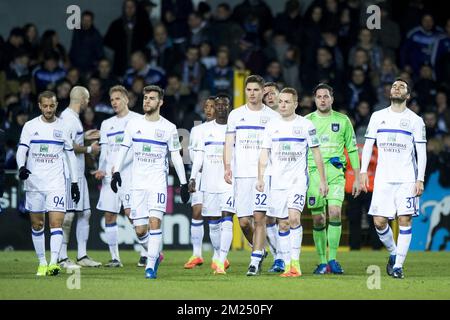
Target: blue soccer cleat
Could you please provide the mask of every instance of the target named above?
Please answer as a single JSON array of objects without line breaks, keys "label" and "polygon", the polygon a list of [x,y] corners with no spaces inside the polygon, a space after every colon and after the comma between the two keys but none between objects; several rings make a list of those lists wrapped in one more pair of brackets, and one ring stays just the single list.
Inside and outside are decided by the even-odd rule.
[{"label": "blue soccer cleat", "polygon": [[337,274],[343,274],[344,272],[344,271],[340,265],[336,260],[330,260],[328,263],[329,271],[330,273]]},{"label": "blue soccer cleat", "polygon": [[394,268],[392,273],[392,277],[398,279],[404,279],[403,269],[401,268]]},{"label": "blue soccer cleat", "polygon": [[148,269],[145,269],[145,278],[150,279],[156,279],[157,277],[157,273],[153,270],[155,269],[150,268],[146,268]]},{"label": "blue soccer cleat", "polygon": [[327,264],[322,263],[322,264],[317,265],[316,269],[314,270],[313,274],[320,275],[326,274],[328,273]]},{"label": "blue soccer cleat", "polygon": [[393,276],[393,268],[395,263],[396,257],[396,255],[390,255],[386,268],[386,271],[389,276]]},{"label": "blue soccer cleat", "polygon": [[157,261],[156,259],[154,269],[155,275],[156,275],[160,262],[160,256],[158,256]]},{"label": "blue soccer cleat", "polygon": [[276,259],[275,261],[274,259],[273,266],[272,264],[271,268],[267,271],[271,273],[277,273],[286,271],[285,270],[285,264],[283,260],[281,259]]}]

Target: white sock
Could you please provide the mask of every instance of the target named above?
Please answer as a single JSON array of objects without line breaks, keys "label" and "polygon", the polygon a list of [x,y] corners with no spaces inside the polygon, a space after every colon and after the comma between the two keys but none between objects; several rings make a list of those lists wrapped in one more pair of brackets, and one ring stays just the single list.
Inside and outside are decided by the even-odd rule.
[{"label": "white sock", "polygon": [[63,238],[63,233],[62,228],[51,228],[50,231],[51,234],[50,239],[50,245],[51,255],[50,264],[56,264],[58,260],[59,253],[60,251]]},{"label": "white sock", "polygon": [[[142,246],[146,253],[148,250],[149,234],[149,232],[147,232],[147,233],[140,237],[138,237],[138,241]],[[147,256],[147,254],[144,255]]]},{"label": "white sock", "polygon": [[161,229],[156,229],[154,230],[150,230],[149,234],[148,247],[148,256],[146,269],[149,268],[154,269],[157,258],[158,260],[162,238],[162,233]]},{"label": "white sock", "polygon": [[204,231],[203,220],[198,220],[192,219],[191,221],[191,225],[190,229],[191,233],[191,240],[193,247],[193,255],[197,257],[202,257],[202,244],[204,235]]},{"label": "white sock", "polygon": [[39,260],[39,264],[42,265],[47,265],[47,263],[45,255],[45,239],[44,228],[43,228],[39,230],[34,230],[32,227],[32,239],[35,251],[37,256]]},{"label": "white sock", "polygon": [[147,249],[143,248],[145,247],[143,245],[140,249],[140,257],[147,257]]},{"label": "white sock", "polygon": [[290,230],[289,230],[285,232],[279,231],[278,235],[279,253],[281,259],[285,262],[286,268],[289,266],[291,259],[291,235]]},{"label": "white sock", "polygon": [[208,221],[209,225],[209,233],[211,241],[214,251],[213,258],[211,259],[215,260],[219,259],[220,255],[221,234],[220,232],[221,226],[221,221],[220,219],[218,220],[210,220]]},{"label": "white sock", "polygon": [[222,219],[220,235],[220,258],[219,258],[221,263],[224,263],[227,258],[228,253],[231,247],[232,240],[233,236],[233,222],[232,217],[228,216]]},{"label": "white sock", "polygon": [[302,225],[299,225],[298,227],[290,229],[291,236],[290,236],[291,256],[291,260],[299,260],[300,256],[301,246],[302,241],[303,231]]},{"label": "white sock", "polygon": [[68,258],[67,249],[68,244],[70,237],[71,228],[75,213],[73,211],[69,211],[65,214],[62,226],[63,234],[63,239],[60,252],[59,255],[59,260],[63,260]]},{"label": "white sock", "polygon": [[381,242],[382,242],[390,253],[391,255],[395,255],[396,253],[396,246],[394,241],[393,234],[392,230],[388,224],[385,229],[381,230],[376,229],[376,233],[377,232]]},{"label": "white sock", "polygon": [[278,227],[276,223],[272,224],[267,224],[266,227],[267,237],[269,248],[270,251],[275,261],[276,258],[277,260],[277,243]]},{"label": "white sock", "polygon": [[118,245],[118,228],[117,223],[112,223],[110,224],[106,224],[105,227],[105,233],[111,255],[112,260],[118,260],[120,261]]},{"label": "white sock", "polygon": [[399,233],[397,241],[397,243],[396,258],[394,268],[402,268],[404,262],[409,248],[412,236],[412,228],[411,226],[407,227],[399,226]]},{"label": "white sock", "polygon": [[263,255],[263,251],[257,250],[256,250],[252,252],[251,256],[251,260],[250,264],[258,267],[259,263],[261,260]]},{"label": "white sock", "polygon": [[76,234],[78,249],[78,258],[81,258],[87,255],[86,246],[87,248],[87,242],[89,234],[89,219],[91,214],[91,210],[86,210],[78,213],[77,220]]}]

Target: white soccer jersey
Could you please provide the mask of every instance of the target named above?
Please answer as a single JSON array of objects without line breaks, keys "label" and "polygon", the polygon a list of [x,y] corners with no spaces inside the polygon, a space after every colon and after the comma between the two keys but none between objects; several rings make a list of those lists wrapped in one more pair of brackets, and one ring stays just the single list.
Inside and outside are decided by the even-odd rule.
[{"label": "white soccer jersey", "polygon": [[40,116],[25,123],[20,138],[20,144],[28,149],[28,155],[26,163],[26,167],[31,173],[28,178],[24,183],[25,191],[37,191],[41,192],[46,191],[65,190],[65,180],[63,159],[64,150],[73,150],[72,141],[62,121],[57,118],[55,122],[50,123],[44,122]]},{"label": "white soccer jersey", "polygon": [[290,121],[285,121],[281,119],[274,119],[266,126],[262,147],[270,150],[270,160],[272,164],[271,178],[271,189],[287,189],[291,186],[302,182],[306,183],[308,178],[307,163],[308,149],[311,147],[316,147],[320,145],[316,133],[316,129],[311,121],[301,116],[296,116],[294,120]]},{"label": "white soccer jersey", "polygon": [[225,137],[227,129],[227,124],[221,125],[214,120],[205,124],[200,133],[197,146],[195,150],[203,153],[203,166],[202,173],[203,179],[199,190],[210,193],[223,193],[232,190],[232,186],[224,181],[223,151],[225,143]]},{"label": "white soccer jersey", "polygon": [[[114,116],[102,122],[100,132],[100,145],[107,144],[106,153],[106,166],[105,170],[107,178],[111,177],[111,172],[112,168],[115,164],[120,147],[124,137],[125,127],[130,120],[140,117],[140,114],[130,111],[126,116],[120,117]],[[132,152],[128,152],[121,168],[121,179],[131,181],[131,165],[133,158]]]},{"label": "white soccer jersey", "polygon": [[[126,127],[122,146],[130,148],[133,155],[131,190],[162,188],[160,186],[167,186],[167,177],[169,168],[168,163],[168,153],[171,152],[181,150],[178,133],[175,125],[161,116],[159,120],[154,122],[146,120],[144,115],[129,121]],[[119,168],[119,162],[114,167]]]},{"label": "white soccer jersey", "polygon": [[233,175],[235,178],[250,177],[257,177],[257,171],[259,155],[262,142],[264,129],[271,119],[280,118],[279,114],[268,107],[264,105],[260,111],[253,111],[248,108],[246,104],[230,112],[228,119],[227,133],[235,133],[236,137],[233,161],[234,170]]},{"label": "white soccer jersey", "polygon": [[424,123],[422,119],[412,111],[408,109],[401,113],[395,112],[389,107],[372,114],[366,134],[366,139],[376,139],[376,143],[378,148],[378,156],[377,167],[375,175],[375,181],[380,182],[400,183],[409,182],[415,182],[417,175],[417,161],[415,157],[415,143],[426,143],[426,131]]},{"label": "white soccer jersey", "polygon": [[[208,122],[206,122],[199,125],[193,127],[191,130],[189,138],[189,144],[188,148],[191,161],[193,163],[196,150],[199,142],[199,138],[203,129]],[[195,176],[196,180],[197,187],[200,186],[201,182],[201,172],[199,172],[196,177]]]},{"label": "white soccer jersey", "polygon": [[[78,114],[74,111],[68,107],[61,113],[60,117],[65,127],[68,131],[70,136],[74,142],[80,146],[84,146],[84,130]],[[83,153],[78,153],[80,154],[76,154],[77,162],[78,173],[79,177],[84,176],[85,166],[85,157]]]}]

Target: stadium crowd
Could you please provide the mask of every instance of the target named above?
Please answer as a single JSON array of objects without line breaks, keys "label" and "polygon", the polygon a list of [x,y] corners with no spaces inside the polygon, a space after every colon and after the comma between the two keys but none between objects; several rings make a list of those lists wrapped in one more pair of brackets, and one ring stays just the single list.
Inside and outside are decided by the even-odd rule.
[{"label": "stadium crowd", "polygon": [[[366,6],[363,0],[314,0],[307,8],[303,8],[299,0],[287,0],[283,12],[275,14],[264,0],[244,0],[233,8],[224,1],[213,8],[205,1],[195,6],[191,0],[161,1],[161,21],[149,19],[155,4],[147,0],[124,0],[122,15],[113,21],[102,36],[95,25],[95,12],[87,11],[82,12],[81,29],[74,30],[70,47],[66,48],[59,42],[57,30],[41,30],[32,22],[22,26],[13,26],[5,39],[0,36],[0,127],[6,131],[6,169],[16,169],[15,153],[23,125],[39,114],[37,95],[44,90],[53,90],[57,95],[59,112],[68,106],[70,89],[78,84],[87,87],[90,94],[90,104],[81,117],[85,129],[99,129],[102,121],[114,115],[109,99],[109,88],[120,83],[129,90],[130,110],[142,113],[142,90],[145,85],[155,84],[165,89],[164,107],[160,110],[163,116],[179,128],[192,129],[195,120],[202,120],[202,105],[207,96],[223,93],[233,96],[234,70],[247,70],[277,84],[280,89],[287,86],[295,88],[300,94],[300,108],[296,111],[304,116],[314,110],[312,90],[318,82],[328,83],[334,88],[335,98],[334,109],[349,116],[354,126],[358,143],[362,145],[371,113],[389,105],[390,88],[395,78],[399,76],[408,81],[412,89],[412,98],[409,102],[410,109],[423,117],[426,127],[428,159],[426,178],[434,171],[439,170],[442,185],[448,186],[450,179],[450,108],[448,100],[450,92],[450,18],[440,22],[429,12],[421,0],[410,1],[399,16],[393,16],[392,1],[379,1],[381,12],[381,28],[377,30],[366,29]],[[95,169],[94,161],[87,165],[87,170]]]}]

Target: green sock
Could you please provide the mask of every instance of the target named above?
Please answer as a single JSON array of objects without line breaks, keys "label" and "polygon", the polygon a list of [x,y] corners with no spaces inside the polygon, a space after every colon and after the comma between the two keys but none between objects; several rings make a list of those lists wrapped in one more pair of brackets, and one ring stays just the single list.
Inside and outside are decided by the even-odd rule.
[{"label": "green sock", "polygon": [[325,225],[322,227],[313,227],[313,237],[315,245],[316,250],[319,256],[320,262],[321,264],[325,264],[327,263],[326,256],[327,234]]},{"label": "green sock", "polygon": [[334,222],[329,221],[328,232],[328,236],[329,256],[329,260],[335,260],[337,255],[337,251],[339,246],[341,235],[342,230],[342,226],[340,221]]}]

